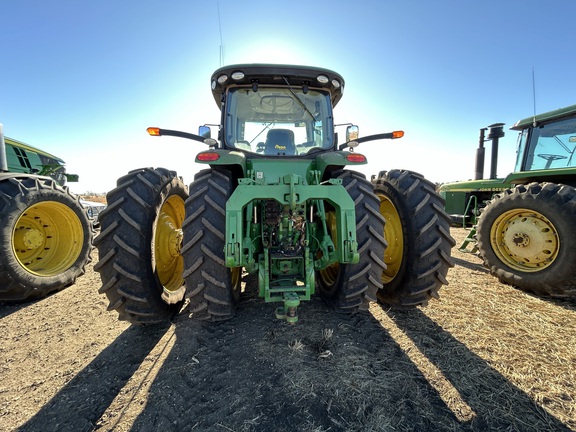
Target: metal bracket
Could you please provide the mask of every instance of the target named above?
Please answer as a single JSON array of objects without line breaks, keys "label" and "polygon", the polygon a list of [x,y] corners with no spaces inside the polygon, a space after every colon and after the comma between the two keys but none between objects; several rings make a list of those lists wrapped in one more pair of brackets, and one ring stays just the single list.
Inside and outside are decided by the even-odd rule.
[{"label": "metal bracket", "polygon": [[[458,249],[460,252],[469,253],[475,253],[478,251],[476,235],[476,226],[474,226]],[[468,252],[467,247],[470,242],[474,244],[472,248],[473,249],[469,251]]]},{"label": "metal bracket", "polygon": [[293,292],[288,292],[284,294],[284,306],[276,309],[276,318],[286,320],[290,324],[295,324],[298,320],[297,312],[297,308],[300,304],[300,300],[297,294]]}]

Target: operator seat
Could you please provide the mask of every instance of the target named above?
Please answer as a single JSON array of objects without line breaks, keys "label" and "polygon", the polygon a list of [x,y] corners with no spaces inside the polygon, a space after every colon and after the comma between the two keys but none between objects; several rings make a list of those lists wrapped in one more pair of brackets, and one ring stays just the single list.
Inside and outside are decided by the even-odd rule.
[{"label": "operator seat", "polygon": [[268,131],[266,140],[264,153],[267,155],[296,155],[296,147],[294,141],[294,134],[292,130],[286,129],[272,129]]}]

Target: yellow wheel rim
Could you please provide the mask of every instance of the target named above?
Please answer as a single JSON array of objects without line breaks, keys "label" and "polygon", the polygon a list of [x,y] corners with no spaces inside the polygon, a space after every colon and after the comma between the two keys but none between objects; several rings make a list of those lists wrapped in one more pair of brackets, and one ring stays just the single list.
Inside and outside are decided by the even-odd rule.
[{"label": "yellow wheel rim", "polygon": [[185,211],[184,200],[179,196],[173,195],[164,202],[160,210],[156,223],[154,239],[154,260],[156,267],[156,271],[159,281],[167,292],[176,292],[183,284],[183,276],[184,262],[181,253],[182,237],[183,239],[182,226],[185,215]]},{"label": "yellow wheel rim", "polygon": [[382,282],[386,284],[391,282],[399,273],[402,263],[404,252],[404,241],[403,230],[401,220],[397,210],[393,203],[385,196],[379,194],[380,202],[380,213],[386,220],[384,232],[384,236],[388,244],[384,254],[384,261],[387,267],[382,276]]},{"label": "yellow wheel rim", "polygon": [[51,201],[44,201],[27,208],[16,222],[12,238],[12,248],[19,264],[28,272],[38,276],[53,276],[64,272],[76,262],[83,248],[84,230],[80,219],[71,208],[59,202]]},{"label": "yellow wheel rim", "polygon": [[557,231],[552,222],[541,214],[527,209],[515,209],[504,213],[497,218],[490,231],[490,242],[493,250],[500,260],[513,269],[525,272],[538,272],[548,267],[556,260],[560,246],[560,240]]},{"label": "yellow wheel rim", "polygon": [[[319,271],[319,275],[327,286],[331,286],[335,284],[337,280],[339,273],[339,263],[337,262],[324,269]],[[327,227],[333,242],[336,246],[337,244],[336,234],[337,232],[336,215],[334,211],[330,211],[326,213]]]}]

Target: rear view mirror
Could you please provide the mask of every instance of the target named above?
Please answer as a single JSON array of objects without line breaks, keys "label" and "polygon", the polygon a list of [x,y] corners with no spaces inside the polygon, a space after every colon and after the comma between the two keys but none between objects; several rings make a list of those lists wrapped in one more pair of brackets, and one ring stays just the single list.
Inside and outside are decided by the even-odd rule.
[{"label": "rear view mirror", "polygon": [[199,131],[198,135],[204,138],[211,138],[211,130],[209,126],[205,126],[205,125],[199,127]]},{"label": "rear view mirror", "polygon": [[357,140],[359,136],[359,127],[356,125],[352,125],[347,127],[346,132],[346,142]]}]

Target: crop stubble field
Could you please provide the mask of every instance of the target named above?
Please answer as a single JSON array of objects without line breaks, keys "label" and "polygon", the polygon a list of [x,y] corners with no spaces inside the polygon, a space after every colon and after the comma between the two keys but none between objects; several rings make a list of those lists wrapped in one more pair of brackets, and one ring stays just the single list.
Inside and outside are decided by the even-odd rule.
[{"label": "crop stubble field", "polygon": [[[441,289],[441,300],[416,310],[394,311],[373,303],[369,313],[351,316],[335,313],[318,298],[300,307],[300,320],[295,327],[274,319],[274,307],[257,298],[249,282],[235,319],[217,325],[192,321],[185,310],[170,323],[156,328],[141,328],[117,321],[115,312],[108,312],[106,297],[97,293],[101,281],[92,268],[72,286],[41,301],[16,305],[0,304],[0,430],[43,431],[132,431],[151,430],[180,431],[470,431],[549,431],[576,430],[576,300],[544,300],[502,284],[488,274],[477,256],[452,250],[456,265],[448,274],[449,285]],[[459,245],[467,231],[453,227],[452,234]]]}]

